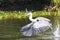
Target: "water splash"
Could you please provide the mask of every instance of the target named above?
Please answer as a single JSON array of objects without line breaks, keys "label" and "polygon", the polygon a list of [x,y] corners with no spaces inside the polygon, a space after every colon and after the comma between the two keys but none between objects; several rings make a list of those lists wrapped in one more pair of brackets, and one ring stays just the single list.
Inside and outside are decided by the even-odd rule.
[{"label": "water splash", "polygon": [[60,38],[55,38],[52,40],[60,40]]},{"label": "water splash", "polygon": [[59,33],[59,29],[60,25],[58,21],[57,20],[56,28],[53,33],[54,35],[54,37],[60,37]]}]

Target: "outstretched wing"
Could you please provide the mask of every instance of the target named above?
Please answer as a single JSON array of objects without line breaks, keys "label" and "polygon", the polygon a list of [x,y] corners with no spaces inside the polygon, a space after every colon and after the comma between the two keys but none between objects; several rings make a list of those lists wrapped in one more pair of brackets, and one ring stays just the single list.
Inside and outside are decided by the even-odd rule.
[{"label": "outstretched wing", "polygon": [[50,21],[49,23],[50,20],[45,18],[39,17],[40,18],[36,18],[36,19],[40,20],[34,23],[35,22],[33,22],[27,25],[22,27],[20,31],[22,32],[24,36],[31,36],[39,33],[44,31],[48,30],[51,25]]},{"label": "outstretched wing", "polygon": [[22,32],[29,30],[33,24],[34,23],[28,23],[30,24],[24,26],[19,30]]},{"label": "outstretched wing", "polygon": [[33,27],[32,30],[33,28],[32,32],[33,30],[32,34],[34,34],[34,35],[47,30],[51,27],[52,24],[48,22],[41,22],[43,21],[34,23],[32,27]]},{"label": "outstretched wing", "polygon": [[[22,28],[21,31],[24,36],[32,36],[32,35],[35,35],[41,32],[48,30],[50,25],[44,25],[44,24],[41,24],[44,25],[42,28],[41,25],[37,25],[36,23],[31,23],[23,27]],[[36,28],[36,27],[39,27],[39,28]],[[37,25],[37,26],[36,26]]]},{"label": "outstretched wing", "polygon": [[32,34],[32,25],[35,23],[31,23],[27,25],[22,27],[20,31],[21,31],[24,36],[31,36]]}]

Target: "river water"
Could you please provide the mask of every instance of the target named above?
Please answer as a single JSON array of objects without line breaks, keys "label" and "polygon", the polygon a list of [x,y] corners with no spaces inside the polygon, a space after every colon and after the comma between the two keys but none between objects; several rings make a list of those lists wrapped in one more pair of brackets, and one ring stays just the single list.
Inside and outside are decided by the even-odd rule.
[{"label": "river water", "polygon": [[[60,37],[56,37],[56,35],[60,36],[60,17],[52,17],[52,18],[50,18],[52,23],[52,28],[53,28],[53,30],[49,29],[46,31],[30,37],[23,36],[23,35],[19,37],[18,37],[20,34],[17,36],[17,39],[16,39],[16,37],[14,36],[15,38],[12,39],[12,38],[0,38],[0,40],[60,40]],[[13,33],[12,37],[15,34]],[[5,35],[4,33],[2,36]],[[5,34],[7,30],[5,31]],[[9,35],[6,34],[9,37]],[[59,29],[58,31],[57,29]],[[3,32],[4,32],[4,29]],[[11,32],[9,31],[9,32]],[[53,33],[55,33],[53,34]],[[20,21],[20,20],[19,21]],[[58,25],[59,24],[59,25]],[[14,27],[15,28],[15,27]],[[5,29],[5,28],[4,28]],[[14,30],[15,31],[15,30]],[[13,32],[13,31],[12,31]],[[20,32],[20,31],[19,31]],[[59,34],[58,33],[59,33]],[[1,35],[0,36],[1,36]]]},{"label": "river water", "polygon": [[[53,27],[52,25],[53,31],[50,29],[46,31],[36,35],[37,36],[26,37],[22,37],[19,39],[15,39],[18,40],[60,40],[60,37],[55,37],[55,34],[53,34],[54,32],[54,30],[55,32],[58,26],[58,24],[60,24],[60,17],[54,17],[52,21]],[[58,21],[59,23],[57,23]],[[60,26],[59,25],[59,27],[60,27]],[[58,32],[59,32],[59,31],[58,30]],[[59,34],[58,33],[58,35],[59,35]]]}]

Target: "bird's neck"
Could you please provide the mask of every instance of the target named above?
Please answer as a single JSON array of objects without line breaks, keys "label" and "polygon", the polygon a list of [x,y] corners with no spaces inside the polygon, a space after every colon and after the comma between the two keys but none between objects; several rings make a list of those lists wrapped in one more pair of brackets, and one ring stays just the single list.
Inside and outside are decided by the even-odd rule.
[{"label": "bird's neck", "polygon": [[31,22],[34,22],[34,19],[32,18],[32,14],[30,14],[29,19]]}]

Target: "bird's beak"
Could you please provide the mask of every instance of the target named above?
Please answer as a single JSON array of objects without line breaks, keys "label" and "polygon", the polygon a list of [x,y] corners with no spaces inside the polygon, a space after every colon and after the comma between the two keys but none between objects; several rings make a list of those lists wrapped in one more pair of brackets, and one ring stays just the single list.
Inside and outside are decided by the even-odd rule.
[{"label": "bird's beak", "polygon": [[29,16],[29,14],[25,14],[25,16]]},{"label": "bird's beak", "polygon": [[29,15],[28,13],[27,15]]}]

